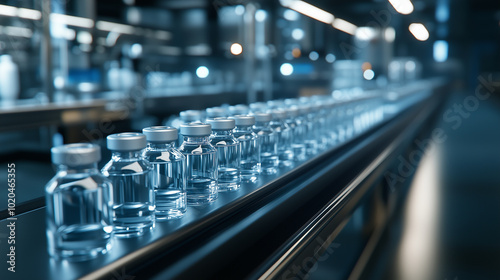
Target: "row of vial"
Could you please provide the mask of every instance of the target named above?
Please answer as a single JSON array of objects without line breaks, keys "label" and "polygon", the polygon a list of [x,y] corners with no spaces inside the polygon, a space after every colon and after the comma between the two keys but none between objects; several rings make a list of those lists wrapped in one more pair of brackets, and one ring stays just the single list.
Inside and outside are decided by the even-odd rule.
[{"label": "row of vial", "polygon": [[171,124],[180,127],[160,126],[144,128],[142,133],[120,133],[107,136],[107,148],[112,151],[111,160],[99,171],[96,164],[102,159],[99,146],[88,144],[70,144],[52,148],[52,162],[58,166],[58,174],[46,185],[47,224],[48,250],[53,257],[74,260],[85,260],[106,252],[111,246],[112,236],[121,237],[139,236],[153,228],[156,220],[174,219],[182,217],[188,205],[204,205],[216,200],[219,192],[236,191],[242,182],[255,182],[260,174],[275,174],[281,166],[291,166],[298,161],[302,161],[335,144],[343,130],[345,135],[347,128],[342,125],[342,118],[334,108],[335,102],[329,98],[278,101],[232,106],[228,108],[217,107],[207,109],[205,119],[200,111],[185,111],[180,114],[181,119]]}]

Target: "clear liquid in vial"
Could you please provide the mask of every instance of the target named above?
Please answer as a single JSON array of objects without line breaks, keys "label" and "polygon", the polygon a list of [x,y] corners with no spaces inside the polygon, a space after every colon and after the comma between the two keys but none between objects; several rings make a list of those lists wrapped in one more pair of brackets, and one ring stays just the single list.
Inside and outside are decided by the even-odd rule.
[{"label": "clear liquid in vial", "polygon": [[215,147],[209,145],[186,144],[185,142],[181,148],[186,157],[187,169],[187,201],[188,205],[202,205],[214,202],[218,197],[217,174],[217,159]]},{"label": "clear liquid in vial", "polygon": [[47,197],[47,209],[50,219],[47,219],[47,228],[48,246],[50,255],[57,259],[61,258],[73,261],[81,261],[91,259],[95,257],[99,254],[103,254],[110,249],[111,245],[110,239],[112,234],[111,215],[109,200],[109,184],[104,184],[102,188],[95,188],[99,184],[103,184],[102,179],[98,176],[72,178],[69,176],[59,181],[59,189]]},{"label": "clear liquid in vial", "polygon": [[257,181],[257,176],[261,171],[260,152],[260,148],[257,137],[255,137],[250,133],[246,134],[242,134],[237,138],[240,143],[241,147],[240,173],[242,181],[247,182],[253,183]]},{"label": "clear liquid in vial", "polygon": [[189,205],[203,205],[212,202],[216,200],[218,196],[218,192],[217,181],[212,178],[193,176],[195,177],[188,178],[188,182],[187,187],[188,192],[187,201]]},{"label": "clear liquid in vial", "polygon": [[154,198],[154,194],[150,186],[150,175],[147,171],[142,173],[122,174],[110,174],[108,178],[112,181],[113,189],[114,202],[113,209],[113,222],[116,237],[126,237],[139,236],[149,231],[154,227],[155,211]]},{"label": "clear liquid in vial", "polygon": [[[154,187],[156,208],[156,219],[176,219],[181,218],[186,211],[187,206],[186,201],[186,194],[184,186],[185,182],[183,182],[184,166],[181,160],[169,162],[151,162],[153,166],[152,175],[152,183]],[[153,157],[156,153],[152,153]]]},{"label": "clear liquid in vial", "polygon": [[234,144],[224,146],[216,145],[215,146],[217,150],[218,158],[218,192],[233,191],[239,189],[241,182],[240,172],[239,169],[241,157],[239,151],[241,145],[237,142]]}]

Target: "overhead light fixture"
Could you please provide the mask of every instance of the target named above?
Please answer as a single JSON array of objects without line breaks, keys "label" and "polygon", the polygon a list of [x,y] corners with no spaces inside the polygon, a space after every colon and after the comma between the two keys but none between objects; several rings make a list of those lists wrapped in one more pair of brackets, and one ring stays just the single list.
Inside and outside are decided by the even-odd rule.
[{"label": "overhead light fixture", "polygon": [[27,38],[31,38],[33,34],[32,30],[28,28],[23,27],[11,26],[4,26],[0,28],[0,33],[9,36],[22,37]]},{"label": "overhead light fixture", "polygon": [[76,36],[77,42],[81,44],[91,44],[93,40],[92,34],[86,31],[79,31]]},{"label": "overhead light fixture", "polygon": [[234,10],[235,14],[239,16],[243,15],[245,11],[245,7],[242,5],[238,5],[236,6],[235,6]]},{"label": "overhead light fixture", "polygon": [[170,33],[166,31],[157,30],[156,32],[155,30],[155,38],[159,39],[160,40],[167,40],[171,39],[172,36],[171,33]]},{"label": "overhead light fixture", "polygon": [[429,37],[429,33],[425,26],[421,23],[413,23],[409,25],[409,30],[416,39],[420,41],[426,41]]},{"label": "overhead light fixture", "polygon": [[296,12],[292,10],[288,9],[286,9],[283,14],[284,18],[289,21],[295,21],[299,19],[299,14]]},{"label": "overhead light fixture", "polygon": [[302,14],[324,23],[328,24],[332,24],[335,18],[332,14],[317,7],[306,2],[298,0],[280,0],[280,2],[283,6],[291,9]]},{"label": "overhead light fixture", "polygon": [[158,49],[160,53],[167,55],[178,56],[182,54],[182,49],[178,47],[170,46],[157,46]]},{"label": "overhead light fixture", "polygon": [[356,31],[358,27],[355,25],[345,20],[339,18],[335,18],[332,25],[335,28],[351,35],[355,35]]},{"label": "overhead light fixture", "polygon": [[405,15],[411,14],[413,12],[414,8],[414,7],[410,0],[388,0],[389,2],[398,13]]},{"label": "overhead light fixture", "polygon": [[333,54],[330,53],[325,56],[325,60],[329,63],[333,63],[336,59],[336,56]]},{"label": "overhead light fixture", "polygon": [[255,14],[255,17],[256,21],[260,22],[264,22],[267,18],[267,12],[264,10],[257,10]]},{"label": "overhead light fixture", "polygon": [[300,28],[297,28],[293,29],[291,34],[293,39],[297,40],[298,41],[303,39],[305,35],[305,32]]},{"label": "overhead light fixture", "polygon": [[16,17],[18,13],[17,12],[17,8],[12,6],[2,5],[0,5],[0,15],[8,16],[12,17]]},{"label": "overhead light fixture", "polygon": [[313,51],[309,53],[309,59],[313,61],[314,61],[318,60],[319,56],[319,54],[315,51]]},{"label": "overhead light fixture", "polygon": [[438,40],[434,42],[433,49],[433,56],[435,61],[438,62],[444,62],[447,60],[448,56],[448,42],[443,40]]},{"label": "overhead light fixture", "polygon": [[356,29],[355,35],[358,40],[367,41],[369,41],[373,39],[377,36],[377,33],[375,29],[371,27],[360,27]]},{"label": "overhead light fixture", "polygon": [[196,69],[196,74],[198,77],[203,79],[208,77],[209,73],[209,69],[205,66],[201,66]]},{"label": "overhead light fixture", "polygon": [[283,63],[280,67],[280,71],[283,76],[288,76],[292,74],[294,70],[293,66],[289,63]]},{"label": "overhead light fixture", "polygon": [[129,25],[121,24],[105,21],[97,21],[96,26],[96,28],[102,31],[115,32],[121,33],[124,34],[134,34],[134,27],[133,27]]},{"label": "overhead light fixture", "polygon": [[18,8],[17,11],[18,16],[21,18],[29,19],[34,20],[40,20],[41,18],[41,12],[37,10],[22,8]]},{"label": "overhead light fixture", "polygon": [[230,50],[231,54],[232,54],[236,56],[241,54],[243,50],[242,45],[238,43],[234,43],[230,46]]},{"label": "overhead light fixture", "polygon": [[368,69],[364,71],[363,74],[364,79],[368,80],[372,80],[374,78],[375,74],[373,70],[372,69]]},{"label": "overhead light fixture", "polygon": [[384,36],[386,41],[390,43],[392,43],[395,39],[396,35],[395,30],[393,27],[388,27],[384,32]]},{"label": "overhead light fixture", "polygon": [[86,28],[93,28],[95,22],[91,19],[86,18],[67,15],[54,13],[50,13],[50,19],[52,22],[66,25],[79,27]]},{"label": "overhead light fixture", "polygon": [[19,8],[12,6],[4,5],[0,5],[0,15],[12,17],[18,17],[28,19],[37,20],[41,19],[41,12],[33,9]]}]

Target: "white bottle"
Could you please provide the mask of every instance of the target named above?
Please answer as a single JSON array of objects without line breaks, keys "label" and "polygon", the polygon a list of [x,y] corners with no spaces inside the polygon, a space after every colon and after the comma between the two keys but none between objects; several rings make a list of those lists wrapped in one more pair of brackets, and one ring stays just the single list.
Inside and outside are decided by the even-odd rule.
[{"label": "white bottle", "polygon": [[2,100],[9,101],[13,101],[18,99],[20,90],[19,72],[18,67],[12,60],[12,57],[9,55],[2,55],[0,58],[0,78],[1,76],[0,85],[0,96]]}]

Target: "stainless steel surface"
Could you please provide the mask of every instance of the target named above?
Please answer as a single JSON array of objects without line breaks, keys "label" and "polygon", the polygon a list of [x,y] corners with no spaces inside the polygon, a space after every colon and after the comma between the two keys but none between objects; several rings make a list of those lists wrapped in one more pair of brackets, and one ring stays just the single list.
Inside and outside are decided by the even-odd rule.
[{"label": "stainless steel surface", "polygon": [[[500,258],[500,243],[498,237],[500,233],[498,204],[500,179],[498,175],[500,163],[500,133],[490,125],[500,122],[500,98],[492,94],[488,99],[480,102],[476,110],[466,112],[468,117],[462,120],[458,127],[458,122],[448,122],[446,118],[439,118],[433,129],[442,129],[447,139],[441,143],[430,141],[426,147],[421,162],[414,170],[415,177],[409,182],[411,186],[406,203],[400,207],[381,237],[360,279],[499,279],[500,270],[497,264]],[[455,104],[461,104],[472,93],[459,91],[453,94],[438,116],[442,117]]]}]

